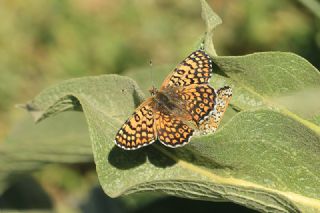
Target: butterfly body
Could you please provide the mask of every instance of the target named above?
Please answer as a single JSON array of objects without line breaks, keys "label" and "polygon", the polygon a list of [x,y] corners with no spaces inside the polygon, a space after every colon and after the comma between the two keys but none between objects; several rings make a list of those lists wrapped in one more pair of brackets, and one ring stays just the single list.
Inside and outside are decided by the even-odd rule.
[{"label": "butterfly body", "polygon": [[177,93],[178,88],[172,87],[171,88],[165,89],[161,91],[156,91],[156,92],[153,98],[154,105],[153,109],[155,110],[153,111],[159,111],[167,115],[168,115],[172,114],[181,119],[185,120],[189,120],[190,116],[187,110],[186,109],[186,104],[185,102]]},{"label": "butterfly body", "polygon": [[189,142],[195,131],[199,130],[206,133],[215,131],[226,109],[232,95],[231,88],[227,87],[220,88],[216,92],[208,83],[212,73],[212,62],[210,58],[204,51],[199,50],[194,52],[183,61],[177,67],[166,79],[159,90],[151,88],[151,97],[147,99],[137,108],[133,114],[123,125],[118,132],[115,138],[115,143],[120,147],[129,150],[136,149],[150,144],[158,140],[165,145],[173,148],[182,146]]}]

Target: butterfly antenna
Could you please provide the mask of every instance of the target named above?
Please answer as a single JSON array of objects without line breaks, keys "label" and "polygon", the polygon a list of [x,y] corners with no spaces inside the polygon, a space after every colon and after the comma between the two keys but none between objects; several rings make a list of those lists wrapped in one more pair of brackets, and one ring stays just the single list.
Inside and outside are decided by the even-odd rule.
[{"label": "butterfly antenna", "polygon": [[153,76],[153,68],[152,70],[153,64],[151,59],[149,62],[150,67],[151,67],[150,71],[150,75],[152,86],[152,88],[156,88],[155,87]]}]

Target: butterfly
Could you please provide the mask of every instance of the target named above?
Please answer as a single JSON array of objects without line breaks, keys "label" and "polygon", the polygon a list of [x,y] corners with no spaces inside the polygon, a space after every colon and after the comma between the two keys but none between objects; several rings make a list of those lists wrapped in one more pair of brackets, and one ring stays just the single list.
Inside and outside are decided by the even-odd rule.
[{"label": "butterfly", "polygon": [[162,84],[159,90],[153,87],[150,91],[151,96],[147,99],[138,107],[130,118],[124,123],[115,136],[115,144],[120,147],[127,150],[133,150],[153,143],[158,140],[165,145],[173,148],[180,147],[188,143],[196,131],[201,131],[205,133],[214,132],[217,128],[232,96],[232,91],[230,87],[226,86],[216,90],[208,84],[213,71],[211,58],[202,50],[198,50],[192,53],[177,66],[171,74],[169,74]]}]

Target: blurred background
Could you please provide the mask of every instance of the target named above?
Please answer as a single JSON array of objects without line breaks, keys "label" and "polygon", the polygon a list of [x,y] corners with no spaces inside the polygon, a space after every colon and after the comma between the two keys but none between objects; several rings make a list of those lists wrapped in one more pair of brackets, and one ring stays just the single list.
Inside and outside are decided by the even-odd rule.
[{"label": "blurred background", "polygon": [[[24,103],[31,99],[46,87],[62,80],[83,76],[116,73],[122,75],[132,70],[148,67],[151,59],[154,67],[170,64],[176,64],[196,48],[205,29],[201,16],[201,10],[199,1],[145,0],[83,0],[37,1],[4,0],[0,2],[0,144],[13,134],[17,134],[15,130],[27,113],[14,107],[17,103]],[[309,0],[267,0],[208,0],[209,4],[224,22],[215,30],[214,41],[218,55],[242,55],[260,51],[286,51],[293,52],[305,58],[316,67],[320,69],[320,2]],[[179,210],[183,204],[190,213],[198,209],[204,212],[235,210],[239,212],[255,212],[239,206],[223,203],[214,204],[209,202],[191,201],[159,195],[139,195],[116,199],[107,198],[99,187],[93,162],[76,164],[62,165],[47,165],[42,169],[15,182],[4,193],[0,198],[0,209],[45,209],[54,209],[60,212],[107,212],[134,212],[161,211],[171,212]],[[38,193],[34,196],[27,196],[30,189]]]}]

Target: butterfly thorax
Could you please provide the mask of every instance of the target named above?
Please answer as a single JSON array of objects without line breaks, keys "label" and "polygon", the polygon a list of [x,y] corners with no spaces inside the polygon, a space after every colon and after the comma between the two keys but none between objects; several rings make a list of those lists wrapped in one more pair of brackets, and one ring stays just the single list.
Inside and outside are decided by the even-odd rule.
[{"label": "butterfly thorax", "polygon": [[182,118],[183,120],[187,120],[191,119],[189,113],[184,109],[186,108],[185,103],[177,93],[175,92],[176,88],[172,87],[170,88],[166,88],[160,91],[154,88],[152,90],[153,97],[154,103],[154,109],[164,113],[168,115],[173,114],[178,117]]}]

